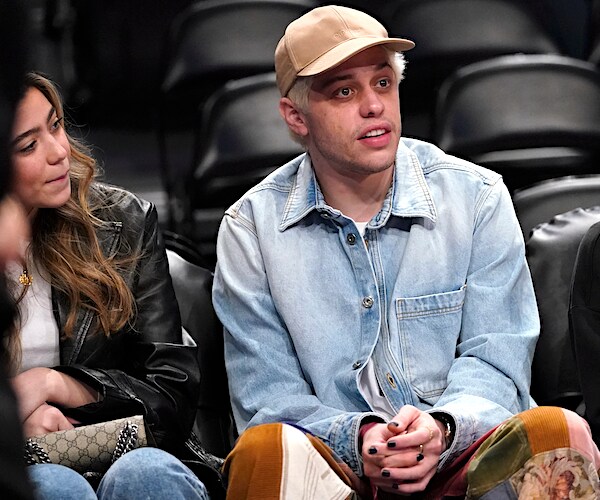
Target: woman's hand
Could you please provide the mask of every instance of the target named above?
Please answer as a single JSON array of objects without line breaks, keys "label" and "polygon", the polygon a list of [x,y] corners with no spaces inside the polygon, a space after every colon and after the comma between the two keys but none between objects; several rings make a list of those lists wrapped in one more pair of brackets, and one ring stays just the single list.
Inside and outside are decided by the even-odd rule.
[{"label": "woman's hand", "polygon": [[365,433],[362,446],[362,452],[365,474],[369,479],[371,484],[385,491],[406,495],[424,490],[436,471],[440,456],[446,447],[441,429],[431,415],[407,404],[388,424],[376,424]]},{"label": "woman's hand", "polygon": [[13,388],[17,396],[22,422],[25,422],[34,411],[46,402],[69,408],[73,408],[98,401],[98,393],[87,385],[69,376],[52,369],[43,367],[36,367],[21,373],[12,379]]},{"label": "woman's hand", "polygon": [[27,418],[23,424],[23,432],[25,437],[41,435],[60,430],[66,430],[74,428],[71,420],[64,416],[60,410],[45,403],[40,406]]}]

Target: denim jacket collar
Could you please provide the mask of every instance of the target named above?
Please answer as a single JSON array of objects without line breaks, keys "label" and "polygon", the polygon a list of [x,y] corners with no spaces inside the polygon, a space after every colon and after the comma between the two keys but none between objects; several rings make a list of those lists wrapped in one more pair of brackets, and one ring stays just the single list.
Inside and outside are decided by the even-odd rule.
[{"label": "denim jacket collar", "polygon": [[[386,198],[380,211],[368,225],[372,228],[378,228],[384,226],[391,215],[410,218],[415,217],[422,217],[431,220],[434,224],[437,219],[436,208],[430,191],[425,179],[422,167],[416,154],[412,151],[401,141],[397,152],[392,186]],[[295,182],[290,191],[279,227],[280,231],[284,231],[314,210],[321,212],[328,212],[332,215],[340,215],[338,211],[327,205],[316,178],[309,155],[305,154],[301,160]]]}]

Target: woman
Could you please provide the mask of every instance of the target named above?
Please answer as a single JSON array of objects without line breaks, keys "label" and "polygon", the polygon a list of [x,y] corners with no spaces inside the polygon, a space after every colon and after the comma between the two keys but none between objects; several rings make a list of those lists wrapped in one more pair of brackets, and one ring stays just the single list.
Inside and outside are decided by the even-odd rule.
[{"label": "woman", "polygon": [[29,473],[39,498],[209,498],[203,483],[172,454],[180,454],[193,422],[200,374],[194,348],[183,345],[178,308],[168,272],[165,250],[160,241],[155,207],[130,193],[95,181],[96,166],[88,151],[65,131],[62,101],[53,83],[38,73],[26,75],[22,97],[17,106],[10,149],[15,171],[11,192],[23,204],[32,226],[31,241],[23,243],[23,263],[8,267],[7,278],[17,305],[18,317],[9,335],[7,363],[12,369],[25,437],[72,428],[74,423],[88,424],[141,414],[158,448],[141,448],[128,453],[114,463],[103,477],[96,492],[82,476],[62,465],[44,464],[29,466]]}]

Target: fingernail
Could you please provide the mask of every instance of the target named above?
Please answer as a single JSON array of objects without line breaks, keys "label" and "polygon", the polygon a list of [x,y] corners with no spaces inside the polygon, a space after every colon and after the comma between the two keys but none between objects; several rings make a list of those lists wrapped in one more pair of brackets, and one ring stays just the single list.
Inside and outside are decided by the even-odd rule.
[{"label": "fingernail", "polygon": [[371,447],[368,449],[368,453],[372,455],[377,453],[377,448],[373,447]]},{"label": "fingernail", "polygon": [[390,477],[391,474],[390,471],[387,470],[383,470],[381,473],[382,476],[385,477]]},{"label": "fingernail", "polygon": [[396,442],[390,441],[392,442],[388,442],[387,445],[390,448],[395,448],[396,446]]},{"label": "fingernail", "polygon": [[424,455],[420,453],[419,453],[416,458],[417,462],[419,462],[423,460],[424,459]]},{"label": "fingernail", "polygon": [[392,486],[392,488],[397,490],[399,487],[399,485],[397,483],[393,483]]},{"label": "fingernail", "polygon": [[399,427],[400,424],[399,423],[394,421],[391,421],[387,424],[390,425],[391,425],[395,427]]}]

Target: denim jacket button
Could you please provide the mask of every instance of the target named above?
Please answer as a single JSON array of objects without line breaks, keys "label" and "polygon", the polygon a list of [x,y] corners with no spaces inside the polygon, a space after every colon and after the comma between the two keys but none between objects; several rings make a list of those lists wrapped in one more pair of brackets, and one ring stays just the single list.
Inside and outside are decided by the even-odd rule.
[{"label": "denim jacket button", "polygon": [[354,245],[356,242],[356,235],[353,233],[349,233],[347,236],[346,240],[349,245]]},{"label": "denim jacket button", "polygon": [[369,296],[363,298],[362,303],[363,307],[367,308],[371,308],[373,306],[374,302],[373,298]]},{"label": "denim jacket button", "polygon": [[352,367],[354,370],[358,369],[362,366],[362,362],[360,361],[355,361],[352,366]]}]

